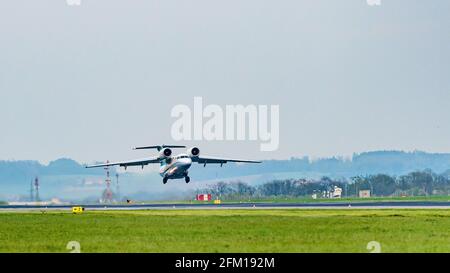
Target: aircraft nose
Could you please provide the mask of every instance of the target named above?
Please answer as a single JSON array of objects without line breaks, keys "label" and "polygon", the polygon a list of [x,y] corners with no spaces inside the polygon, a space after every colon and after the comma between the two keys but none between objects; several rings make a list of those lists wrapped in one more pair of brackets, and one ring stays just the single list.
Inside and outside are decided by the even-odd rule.
[{"label": "aircraft nose", "polygon": [[182,164],[190,166],[192,164],[192,160],[189,158],[183,158],[181,162]]}]

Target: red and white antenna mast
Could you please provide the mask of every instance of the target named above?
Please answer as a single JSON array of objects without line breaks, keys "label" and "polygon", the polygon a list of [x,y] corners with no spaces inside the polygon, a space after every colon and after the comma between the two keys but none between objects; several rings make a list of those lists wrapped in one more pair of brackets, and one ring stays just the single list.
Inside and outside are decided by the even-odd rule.
[{"label": "red and white antenna mast", "polygon": [[[103,193],[103,202],[107,203],[105,202],[111,203],[113,199],[113,194],[111,190],[111,183],[110,170],[109,166],[107,166],[104,168],[106,172],[106,178],[105,180],[106,188]],[[110,163],[108,159],[107,164],[109,164]]]}]

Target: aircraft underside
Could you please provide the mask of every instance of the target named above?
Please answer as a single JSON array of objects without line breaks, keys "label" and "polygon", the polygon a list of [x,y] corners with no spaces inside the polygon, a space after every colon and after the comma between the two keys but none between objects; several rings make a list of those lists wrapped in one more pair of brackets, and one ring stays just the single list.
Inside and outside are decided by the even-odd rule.
[{"label": "aircraft underside", "polygon": [[176,166],[176,167],[171,168],[160,174],[163,178],[163,183],[165,184],[167,183],[169,179],[180,179],[184,178],[186,183],[188,183],[190,182],[190,178],[188,175],[188,171],[187,171],[189,167],[180,166]]}]

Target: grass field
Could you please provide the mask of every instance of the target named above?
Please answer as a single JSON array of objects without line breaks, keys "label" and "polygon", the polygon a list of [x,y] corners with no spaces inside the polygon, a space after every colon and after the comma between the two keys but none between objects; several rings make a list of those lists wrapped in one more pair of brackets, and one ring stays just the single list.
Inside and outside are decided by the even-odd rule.
[{"label": "grass field", "polygon": [[66,248],[68,241],[78,241],[81,245],[81,252],[368,252],[366,247],[369,241],[376,241],[380,243],[382,252],[450,252],[450,210],[299,210],[188,210],[87,212],[78,216],[67,212],[25,212],[21,213],[9,212],[0,213],[0,252],[69,252]]}]

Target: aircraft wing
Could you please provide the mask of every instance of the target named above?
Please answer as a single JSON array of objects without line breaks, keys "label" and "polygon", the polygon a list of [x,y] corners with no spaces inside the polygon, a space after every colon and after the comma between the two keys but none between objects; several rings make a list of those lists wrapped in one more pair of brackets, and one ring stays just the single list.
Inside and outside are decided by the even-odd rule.
[{"label": "aircraft wing", "polygon": [[229,159],[213,157],[205,156],[202,156],[198,157],[193,157],[191,158],[193,162],[196,162],[200,164],[224,164],[229,162],[242,163],[263,163],[260,161],[247,160],[237,159]]},{"label": "aircraft wing", "polygon": [[146,158],[134,160],[118,162],[114,162],[101,164],[85,166],[87,167],[85,168],[107,167],[112,166],[116,166],[125,167],[125,168],[129,166],[142,166],[154,163],[160,163],[160,158],[158,157],[153,157],[149,158]]}]

